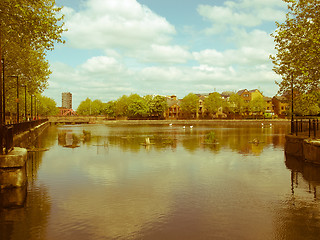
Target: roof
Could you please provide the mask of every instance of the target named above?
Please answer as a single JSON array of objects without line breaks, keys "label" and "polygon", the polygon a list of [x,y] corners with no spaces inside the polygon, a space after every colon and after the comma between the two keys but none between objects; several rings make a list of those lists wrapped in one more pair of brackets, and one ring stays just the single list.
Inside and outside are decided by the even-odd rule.
[{"label": "roof", "polygon": [[245,92],[249,90],[246,89],[242,89],[244,90],[240,90],[236,93],[239,95],[241,95]]}]

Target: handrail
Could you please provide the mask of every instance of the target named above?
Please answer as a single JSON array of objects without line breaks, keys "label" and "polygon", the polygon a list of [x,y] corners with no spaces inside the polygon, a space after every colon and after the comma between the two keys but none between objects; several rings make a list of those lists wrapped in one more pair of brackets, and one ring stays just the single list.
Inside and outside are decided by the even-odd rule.
[{"label": "handrail", "polygon": [[292,124],[293,124],[292,130],[291,134],[294,135],[298,136],[299,134],[306,135],[310,138],[310,137],[317,138],[317,133],[319,129],[319,122],[318,118],[298,118],[300,119],[295,119]]},{"label": "handrail", "polygon": [[13,137],[18,134],[29,130],[49,120],[47,119],[39,119],[41,120],[28,121],[15,124],[10,124],[0,127],[0,154],[3,154],[3,148],[5,151],[5,155],[13,149]]}]

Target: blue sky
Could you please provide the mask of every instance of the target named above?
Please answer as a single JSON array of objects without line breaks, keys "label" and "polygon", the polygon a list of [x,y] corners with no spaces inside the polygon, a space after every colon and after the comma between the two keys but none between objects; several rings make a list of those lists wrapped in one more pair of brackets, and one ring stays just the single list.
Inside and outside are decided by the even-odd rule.
[{"label": "blue sky", "polygon": [[57,104],[61,106],[61,93],[67,91],[73,93],[73,109],[77,108],[80,102],[88,97],[92,99],[99,99],[105,102],[118,99],[121,95],[135,93],[143,96],[148,94],[175,95],[182,98],[190,92],[203,93],[229,91],[237,91],[244,88],[261,90],[265,96],[274,96],[277,92],[278,88],[275,82],[281,79],[272,70],[272,64],[269,58],[269,54],[275,54],[273,38],[269,35],[275,30],[275,21],[281,22],[285,21],[286,5],[280,0],[160,0],[56,0],[57,6],[64,6],[65,26],[68,30],[63,34],[66,44],[56,46],[55,50],[47,54],[53,72],[49,80],[49,86],[43,94],[56,100]]}]

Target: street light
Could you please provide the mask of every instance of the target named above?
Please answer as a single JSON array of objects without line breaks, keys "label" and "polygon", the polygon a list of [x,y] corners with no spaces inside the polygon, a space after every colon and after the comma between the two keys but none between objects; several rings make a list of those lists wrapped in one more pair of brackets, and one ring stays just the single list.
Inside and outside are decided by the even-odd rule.
[{"label": "street light", "polygon": [[31,122],[33,119],[33,96],[35,95],[31,94],[30,93],[31,97],[31,115],[30,113],[31,117]]},{"label": "street light", "polygon": [[19,123],[19,77],[16,75],[11,75],[8,77],[15,77],[17,82],[17,97],[16,101],[17,105],[17,123]]},{"label": "street light", "polygon": [[26,98],[27,94],[27,85],[25,84],[20,85],[25,88],[25,121],[27,121],[27,96]]},{"label": "street light", "polygon": [[6,124],[5,119],[5,61],[3,57],[2,62],[2,72],[3,70],[2,75],[3,73],[2,79],[3,83],[2,81],[2,92],[3,90],[2,97],[2,115],[3,113],[2,117],[3,117],[2,121],[4,125]]},{"label": "street light", "polygon": [[293,115],[294,113],[293,114],[294,109],[293,98],[293,91],[294,93],[293,88],[293,74],[291,71],[291,133],[293,136],[294,130],[294,119]]}]

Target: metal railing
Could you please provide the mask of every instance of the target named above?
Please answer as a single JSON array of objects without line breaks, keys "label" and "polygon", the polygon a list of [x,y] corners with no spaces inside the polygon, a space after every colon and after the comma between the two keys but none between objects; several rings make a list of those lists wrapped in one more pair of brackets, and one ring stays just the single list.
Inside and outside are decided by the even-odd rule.
[{"label": "metal railing", "polygon": [[9,152],[13,149],[13,136],[23,132],[28,131],[33,128],[49,120],[47,119],[39,119],[41,120],[28,121],[15,124],[11,124],[5,125],[0,128],[0,145],[1,149],[0,150],[0,154],[3,154],[3,149],[6,155]]},{"label": "metal railing", "polygon": [[291,130],[292,128],[292,130],[291,134],[294,135],[299,136],[297,135],[309,136],[307,137],[318,138],[316,137],[319,136],[318,130],[319,132],[319,123],[320,123],[318,119],[310,118],[306,119],[305,117],[304,119],[300,118],[301,119],[296,119],[290,124],[293,124]]}]

